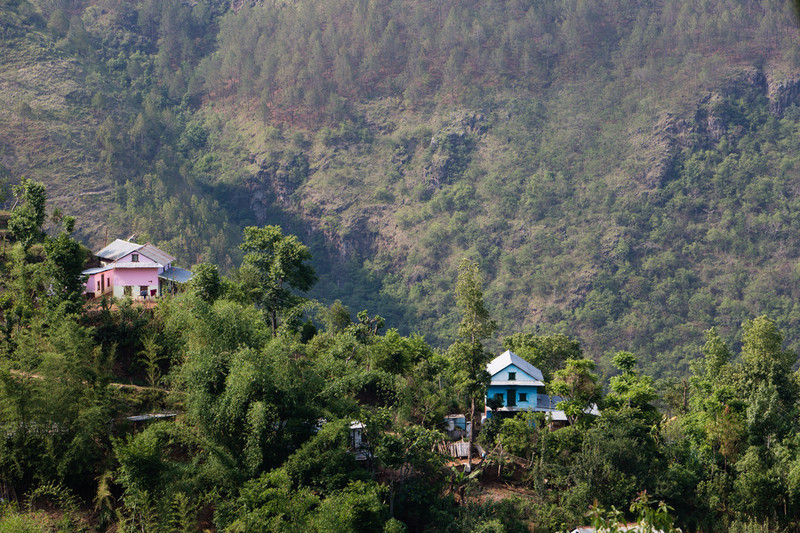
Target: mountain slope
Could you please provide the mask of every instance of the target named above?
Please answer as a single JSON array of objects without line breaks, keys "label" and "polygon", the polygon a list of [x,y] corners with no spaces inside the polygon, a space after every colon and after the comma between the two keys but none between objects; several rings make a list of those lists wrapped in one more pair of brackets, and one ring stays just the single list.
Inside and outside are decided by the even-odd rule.
[{"label": "mountain slope", "polygon": [[486,296],[503,334],[523,330],[563,332],[580,338],[589,354],[600,360],[611,350],[632,349],[660,375],[684,375],[703,341],[702,332],[715,324],[731,341],[743,319],[768,312],[792,340],[800,338],[796,297],[799,168],[795,159],[798,122],[798,30],[790,4],[775,1],[633,2],[571,0],[557,5],[532,2],[296,2],[292,4],[152,1],[124,4],[99,1],[9,3],[1,9],[17,33],[2,45],[2,162],[12,177],[25,174],[48,182],[52,203],[80,216],[86,241],[98,246],[108,226],[111,234],[136,233],[159,244],[189,264],[208,259],[229,268],[239,263],[238,241],[243,225],[279,223],[311,245],[321,277],[313,296],[368,308],[404,331],[421,331],[435,344],[446,347],[456,330],[453,293],[456,266],[463,255],[478,260],[488,279]]}]

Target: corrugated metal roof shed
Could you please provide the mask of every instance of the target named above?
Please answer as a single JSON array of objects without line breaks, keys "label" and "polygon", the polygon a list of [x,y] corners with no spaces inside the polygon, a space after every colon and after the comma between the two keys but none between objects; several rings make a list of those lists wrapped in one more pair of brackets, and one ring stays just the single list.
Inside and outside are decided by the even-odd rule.
[{"label": "corrugated metal roof shed", "polygon": [[126,417],[126,420],[133,422],[138,422],[169,418],[177,417],[177,413],[154,413],[152,414],[146,414],[130,416]]},{"label": "corrugated metal roof shed", "polygon": [[188,283],[192,279],[193,275],[191,271],[177,267],[171,267],[171,268],[164,270],[159,276],[160,279],[182,283]]}]

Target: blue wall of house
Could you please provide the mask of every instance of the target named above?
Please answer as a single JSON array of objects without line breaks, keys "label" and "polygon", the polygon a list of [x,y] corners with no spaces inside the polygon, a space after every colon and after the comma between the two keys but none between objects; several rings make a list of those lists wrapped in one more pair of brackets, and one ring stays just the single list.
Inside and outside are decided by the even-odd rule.
[{"label": "blue wall of house", "polygon": [[[509,407],[508,392],[510,389],[514,391],[516,403],[513,407],[519,410],[534,410],[537,405],[537,395],[545,395],[543,387],[537,387],[520,383],[516,385],[502,385],[490,384],[487,391],[487,398],[493,398],[496,394],[501,394],[503,398],[503,407]],[[530,381],[536,381],[536,379],[525,372],[515,365],[511,364],[493,376],[492,377],[492,382],[502,382],[515,381],[519,382]],[[512,372],[516,374],[514,380],[509,379]],[[487,416],[491,417],[491,412],[487,412]]]},{"label": "blue wall of house", "polygon": [[[503,407],[509,407],[508,396],[508,390],[513,388],[516,392],[516,407],[519,409],[531,409],[535,407],[537,403],[537,387],[531,386],[502,386],[490,385],[487,392],[487,398],[494,398],[496,394],[503,394]],[[527,395],[525,400],[520,399],[520,394]]]},{"label": "blue wall of house", "polygon": [[492,381],[505,381],[509,380],[509,373],[512,372],[516,373],[516,380],[521,381],[528,380],[533,381],[537,380],[517,367],[515,365],[511,364],[493,376],[492,377]]}]

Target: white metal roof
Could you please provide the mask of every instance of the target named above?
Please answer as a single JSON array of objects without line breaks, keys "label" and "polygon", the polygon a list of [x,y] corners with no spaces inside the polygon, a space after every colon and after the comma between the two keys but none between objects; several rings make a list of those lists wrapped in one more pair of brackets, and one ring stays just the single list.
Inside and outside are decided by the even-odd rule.
[{"label": "white metal roof", "polygon": [[116,239],[112,243],[95,253],[97,257],[111,261],[115,261],[136,250],[144,246],[120,239]]},{"label": "white metal roof", "polygon": [[87,275],[87,276],[107,271],[113,269],[113,266],[108,265],[103,267],[98,267],[92,268],[82,271],[82,275]]},{"label": "white metal roof", "polygon": [[157,419],[172,418],[177,416],[177,413],[155,413],[151,414],[146,414],[129,416],[125,418],[130,421],[135,422],[147,421]]},{"label": "white metal roof", "polygon": [[176,258],[149,243],[142,245],[119,239],[118,239],[94,254],[98,257],[110,261],[116,261],[133,252],[137,252],[147,257],[161,266],[165,266],[170,263],[176,260]]},{"label": "white metal roof", "polygon": [[508,350],[490,362],[487,366],[487,370],[492,377],[507,367],[511,365],[515,366],[535,379],[543,383],[543,374],[540,370],[525,360],[509,350]]}]

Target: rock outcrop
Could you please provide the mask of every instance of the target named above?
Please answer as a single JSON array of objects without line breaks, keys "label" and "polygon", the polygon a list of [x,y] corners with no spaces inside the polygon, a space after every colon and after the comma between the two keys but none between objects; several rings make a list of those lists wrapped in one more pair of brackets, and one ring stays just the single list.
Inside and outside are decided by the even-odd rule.
[{"label": "rock outcrop", "polygon": [[752,67],[737,70],[722,83],[718,89],[706,95],[698,101],[694,114],[691,118],[682,118],[670,113],[663,113],[654,126],[652,140],[650,144],[650,158],[640,177],[639,181],[651,188],[660,187],[668,180],[674,168],[676,157],[684,148],[701,148],[720,141],[723,137],[736,138],[743,133],[742,128],[734,123],[726,105],[731,100],[743,99],[749,101],[764,97],[768,97],[770,112],[777,116],[781,116],[787,107],[800,103],[800,73],[788,77],[779,82],[756,68]]},{"label": "rock outcrop", "polygon": [[446,184],[453,183],[466,169],[471,159],[473,151],[480,137],[488,131],[489,127],[483,114],[467,112],[452,113],[450,124],[435,133],[431,138],[429,150],[431,151],[430,162],[423,168],[422,175],[423,180],[431,189],[436,190]]}]

